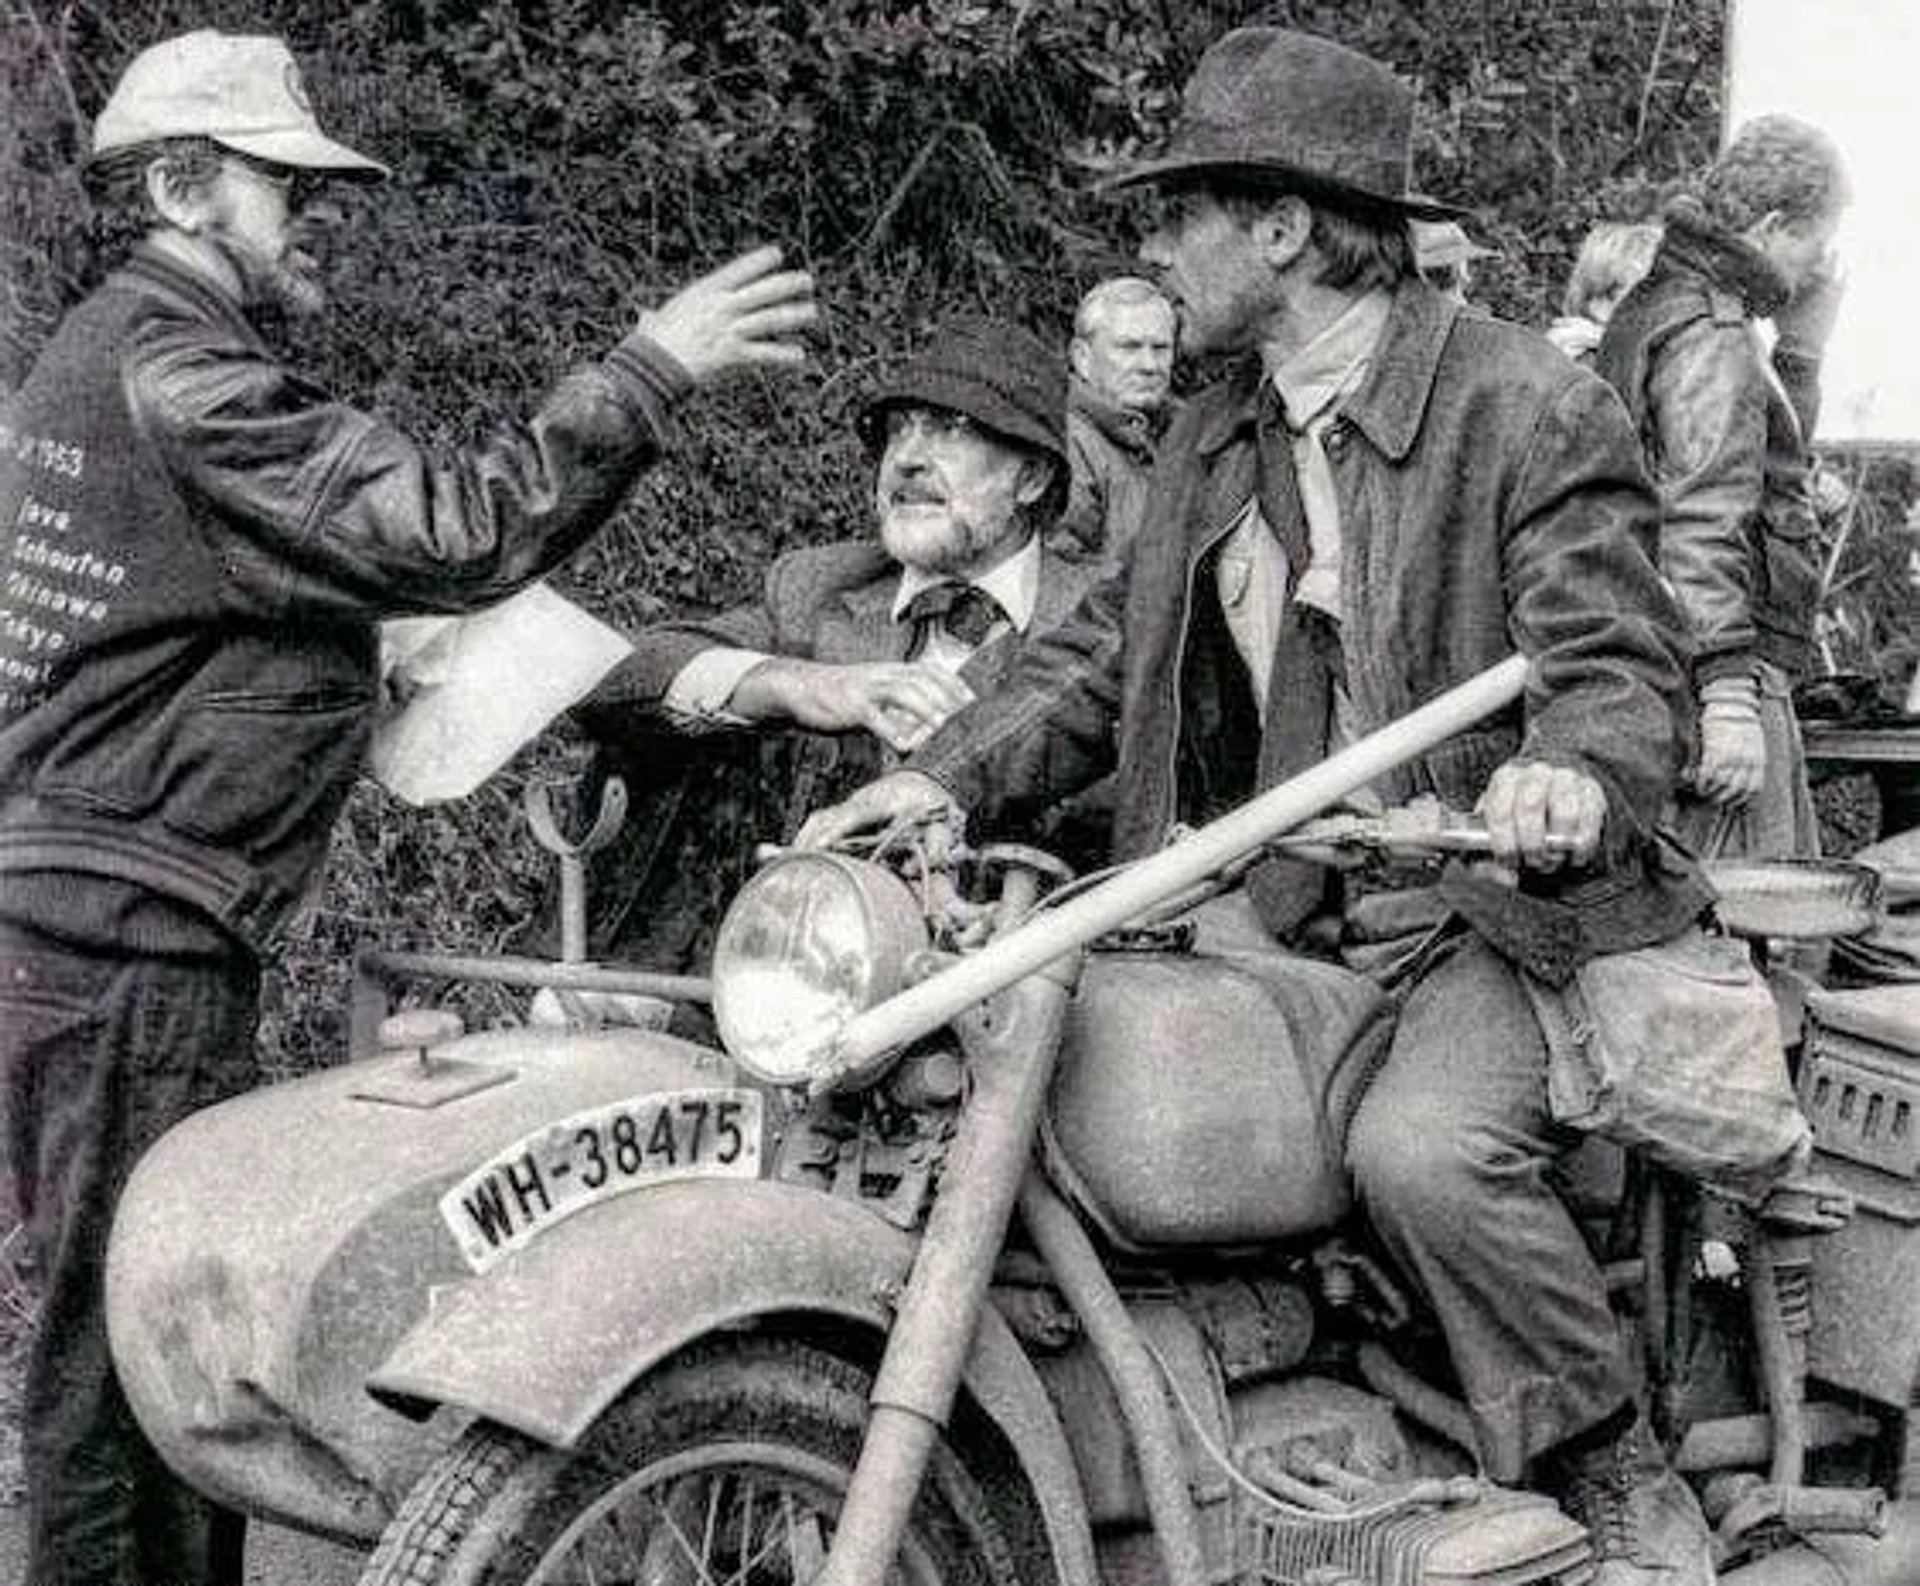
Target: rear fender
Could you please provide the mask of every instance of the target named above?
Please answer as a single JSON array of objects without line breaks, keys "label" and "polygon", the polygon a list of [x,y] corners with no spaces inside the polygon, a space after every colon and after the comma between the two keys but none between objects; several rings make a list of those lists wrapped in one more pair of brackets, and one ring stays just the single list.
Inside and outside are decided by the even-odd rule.
[{"label": "rear fender", "polygon": [[[422,1419],[440,1404],[456,1406],[555,1446],[571,1448],[626,1387],[697,1338],[769,1316],[811,1314],[885,1334],[915,1251],[915,1240],[850,1202],[776,1183],[707,1180],[667,1184],[602,1203],[570,1217],[484,1274],[432,1290],[427,1311],[367,1380],[370,1393],[396,1410]],[[975,1334],[964,1377],[966,1389],[1013,1449],[1040,1505],[1062,1586],[1093,1586],[1095,1572],[1084,1498],[1064,1432],[1036,1372],[998,1312],[988,1305]]]}]

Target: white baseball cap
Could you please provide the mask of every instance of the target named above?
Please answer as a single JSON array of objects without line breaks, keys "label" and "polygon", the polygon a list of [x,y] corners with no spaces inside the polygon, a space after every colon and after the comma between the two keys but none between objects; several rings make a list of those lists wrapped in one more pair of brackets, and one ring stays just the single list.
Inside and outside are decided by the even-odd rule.
[{"label": "white baseball cap", "polygon": [[202,29],[164,41],[141,52],[128,66],[94,124],[90,159],[168,138],[202,137],[239,152],[280,165],[384,177],[389,168],[327,137],[318,126],[297,65],[286,45],[276,37],[231,35]]}]

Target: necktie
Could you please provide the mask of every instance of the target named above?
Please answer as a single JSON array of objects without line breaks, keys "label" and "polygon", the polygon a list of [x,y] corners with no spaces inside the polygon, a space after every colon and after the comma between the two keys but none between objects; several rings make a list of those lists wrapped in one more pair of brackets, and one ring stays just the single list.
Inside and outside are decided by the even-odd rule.
[{"label": "necktie", "polygon": [[924,649],[929,631],[937,626],[969,650],[976,649],[1005,615],[997,600],[977,586],[957,580],[949,580],[922,590],[909,601],[904,614],[914,630],[911,653],[916,655]]},{"label": "necktie", "polygon": [[[1256,773],[1256,787],[1263,792],[1321,760],[1327,752],[1334,684],[1340,672],[1338,623],[1321,611],[1289,598],[1281,615],[1269,677],[1266,713]],[[1288,556],[1290,592],[1311,555],[1289,434],[1278,394],[1266,381],[1257,413],[1255,490],[1262,516]],[[1286,937],[1317,909],[1325,897],[1328,873],[1322,866],[1277,856],[1264,861],[1249,874],[1248,890],[1264,923],[1277,937]]]}]

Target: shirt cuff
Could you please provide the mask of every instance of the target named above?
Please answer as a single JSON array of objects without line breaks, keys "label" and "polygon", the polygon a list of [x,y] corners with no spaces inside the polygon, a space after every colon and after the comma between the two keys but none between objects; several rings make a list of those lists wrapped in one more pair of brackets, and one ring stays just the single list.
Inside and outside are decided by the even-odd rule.
[{"label": "shirt cuff", "polygon": [[748,725],[748,719],[726,709],[737,686],[746,674],[771,657],[763,652],[718,646],[700,651],[675,674],[661,698],[661,708],[678,725],[689,730],[715,727]]}]

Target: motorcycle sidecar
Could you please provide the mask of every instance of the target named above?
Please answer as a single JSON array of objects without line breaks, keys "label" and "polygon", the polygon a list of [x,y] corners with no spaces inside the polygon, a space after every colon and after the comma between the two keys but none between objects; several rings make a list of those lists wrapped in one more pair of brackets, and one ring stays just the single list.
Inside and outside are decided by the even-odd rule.
[{"label": "motorcycle sidecar", "polygon": [[[450,1411],[418,1424],[384,1407],[365,1391],[365,1377],[434,1302],[435,1288],[473,1274],[437,1203],[476,1168],[549,1122],[619,1115],[608,1106],[625,1098],[704,1095],[736,1083],[723,1055],[669,1036],[633,1029],[582,1032],[528,1028],[464,1035],[427,1050],[389,1052],[247,1094],[184,1121],[139,1162],[115,1220],[107,1271],[108,1324],[117,1367],[139,1422],[170,1465],[198,1489],[239,1509],[346,1541],[375,1541],[403,1494],[459,1426]],[[465,1233],[468,1244],[514,1236],[512,1163],[474,1196],[480,1222]]]}]

